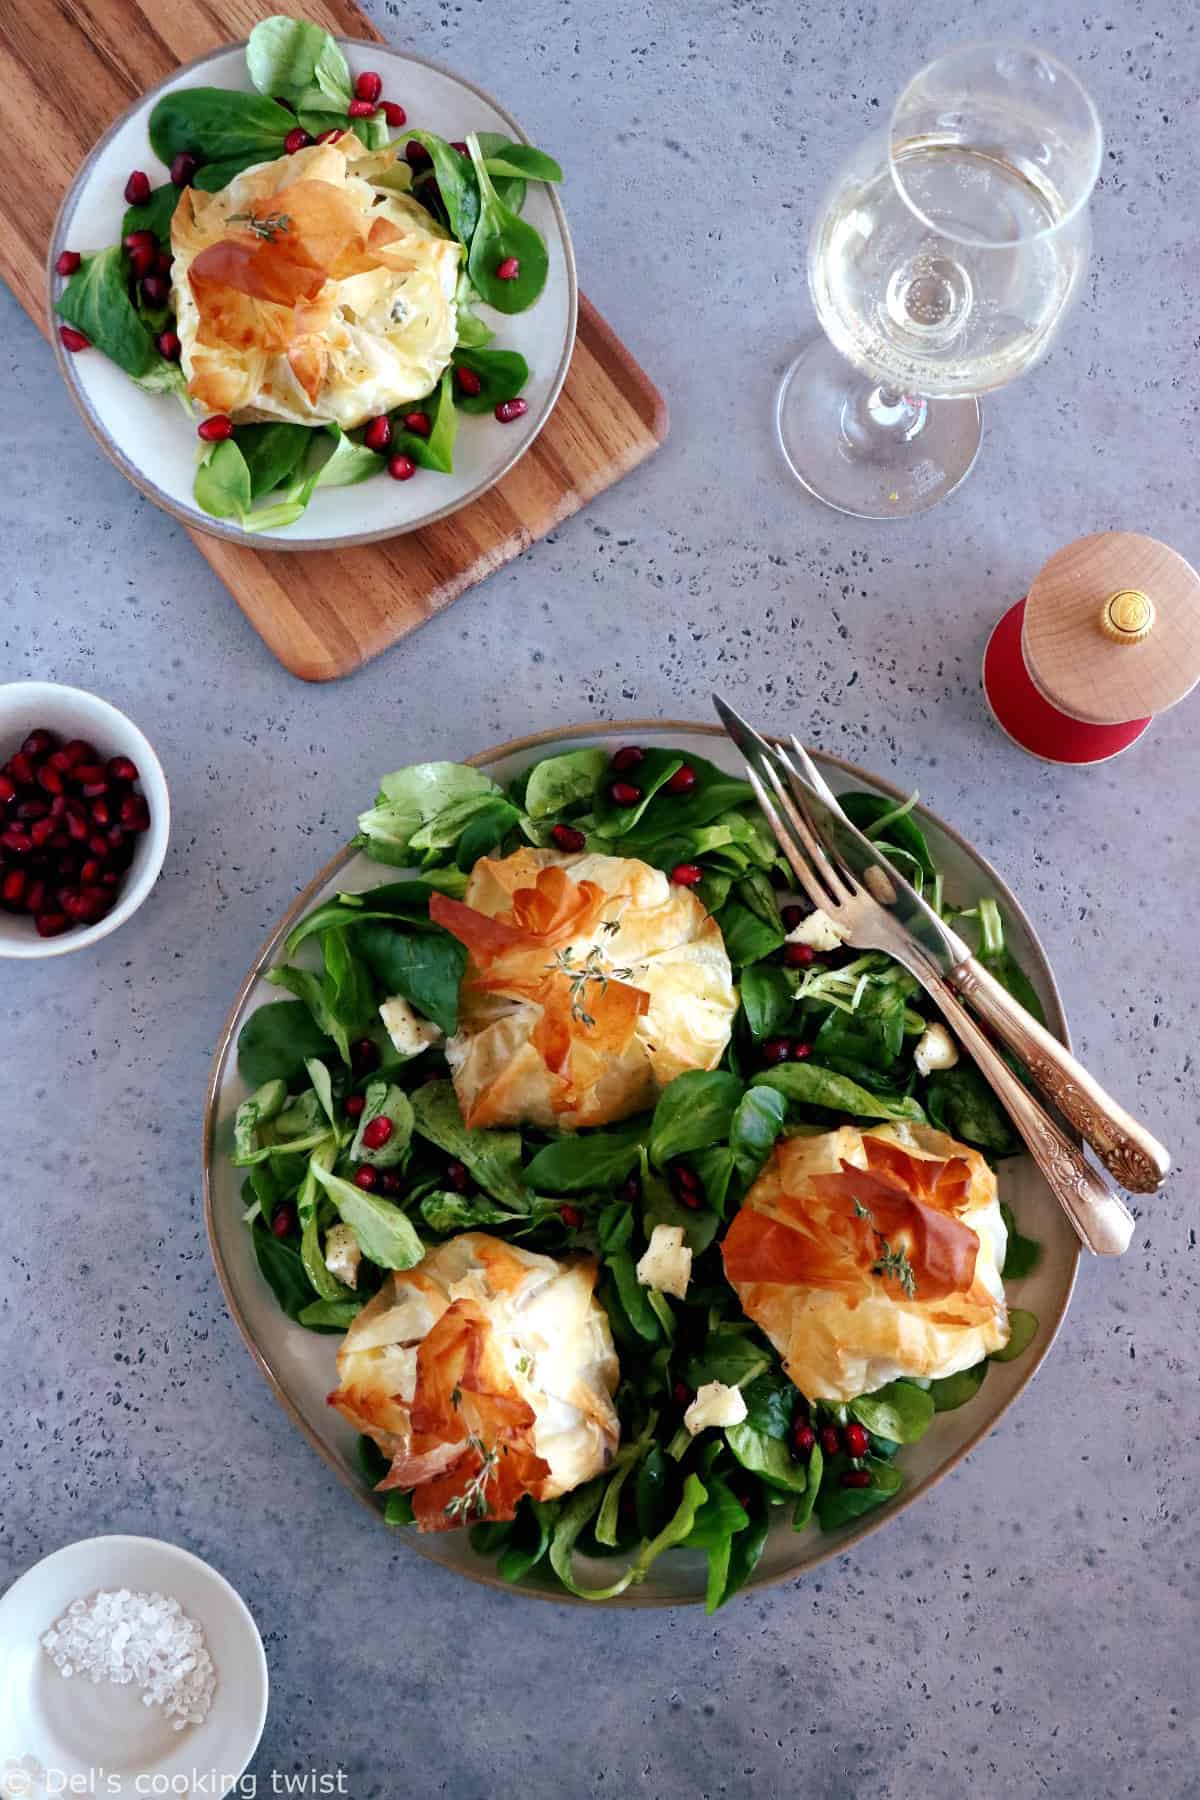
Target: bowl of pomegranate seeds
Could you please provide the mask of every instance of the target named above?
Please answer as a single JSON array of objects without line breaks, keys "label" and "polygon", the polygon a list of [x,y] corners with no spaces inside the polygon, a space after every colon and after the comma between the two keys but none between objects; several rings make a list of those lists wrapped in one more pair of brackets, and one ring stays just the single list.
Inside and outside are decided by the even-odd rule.
[{"label": "bowl of pomegranate seeds", "polygon": [[161,871],[169,834],[169,797],[161,764],[144,734],[112,704],[81,689],[29,680],[0,686],[0,957],[32,958],[62,954],[97,941],[126,921],[143,902]]}]

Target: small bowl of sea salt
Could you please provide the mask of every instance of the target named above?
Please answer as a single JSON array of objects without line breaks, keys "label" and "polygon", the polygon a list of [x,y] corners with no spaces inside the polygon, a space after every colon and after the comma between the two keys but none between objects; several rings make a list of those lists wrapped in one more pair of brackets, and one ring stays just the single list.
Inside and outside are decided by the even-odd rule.
[{"label": "small bowl of sea salt", "polygon": [[69,1793],[127,1796],[230,1793],[257,1749],[267,1712],[268,1674],[261,1638],[249,1609],[223,1576],[189,1551],[148,1537],[105,1536],[70,1544],[36,1564],[0,1597],[0,1800],[43,1800],[44,1796]]}]

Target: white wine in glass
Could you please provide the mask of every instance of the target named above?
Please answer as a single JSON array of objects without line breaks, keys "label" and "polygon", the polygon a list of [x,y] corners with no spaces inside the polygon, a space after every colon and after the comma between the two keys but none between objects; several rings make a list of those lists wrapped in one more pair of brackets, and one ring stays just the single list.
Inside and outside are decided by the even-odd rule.
[{"label": "white wine in glass", "polygon": [[804,350],[784,379],[777,414],[780,440],[792,470],[809,491],[841,510],[865,517],[901,516],[924,510],[954,489],[971,468],[982,431],[977,396],[1016,378],[1044,354],[1086,268],[1090,239],[1086,205],[1099,168],[1102,139],[1094,105],[1071,72],[1036,49],[990,44],[953,51],[919,74],[900,96],[889,129],[863,144],[835,180],[811,235],[809,285],[825,336]]}]

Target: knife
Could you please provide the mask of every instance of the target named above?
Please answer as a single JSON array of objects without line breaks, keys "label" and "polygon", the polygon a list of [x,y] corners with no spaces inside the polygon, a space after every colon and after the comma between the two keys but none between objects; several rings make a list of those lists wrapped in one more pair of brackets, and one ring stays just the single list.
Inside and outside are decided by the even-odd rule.
[{"label": "knife", "polygon": [[967,943],[943,920],[869,838],[850,821],[797,739],[792,740],[806,780],[779,749],[772,745],[716,695],[715,707],[726,730],[761,779],[768,764],[784,770],[787,780],[800,783],[814,826],[853,875],[910,935],[938,971],[1026,1067],[1031,1077],[1095,1151],[1110,1173],[1132,1193],[1153,1193],[1169,1174],[1170,1158],[1166,1148],[1112,1099],[1070,1052],[1004,988],[976,957]]}]

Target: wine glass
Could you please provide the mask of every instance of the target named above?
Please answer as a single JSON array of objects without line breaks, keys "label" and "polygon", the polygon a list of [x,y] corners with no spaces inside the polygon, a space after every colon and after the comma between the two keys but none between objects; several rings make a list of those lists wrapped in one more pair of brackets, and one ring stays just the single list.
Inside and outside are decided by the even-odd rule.
[{"label": "wine glass", "polygon": [[953,491],[970,471],[982,436],[979,395],[1015,379],[1044,355],[1085,270],[1090,244],[1087,203],[1101,165],[1102,133],[1095,105],[1068,67],[1035,47],[986,42],[953,50],[927,66],[903,89],[888,128],[864,143],[834,179],[812,232],[808,260],[809,286],[823,332],[791,365],[778,396],[776,430],[794,476],[814,495],[842,512],[872,519],[922,512]]}]

